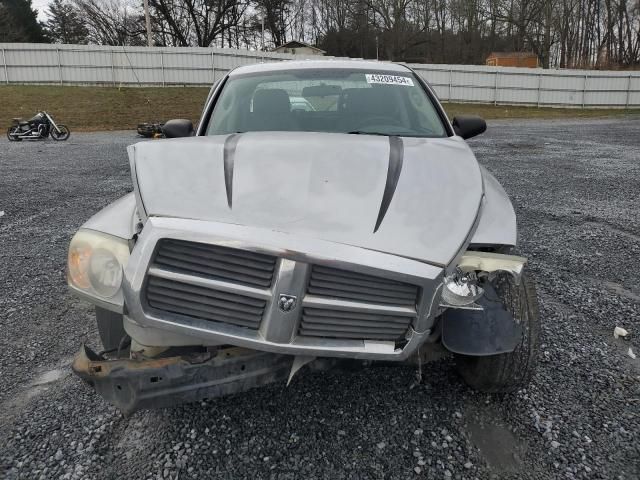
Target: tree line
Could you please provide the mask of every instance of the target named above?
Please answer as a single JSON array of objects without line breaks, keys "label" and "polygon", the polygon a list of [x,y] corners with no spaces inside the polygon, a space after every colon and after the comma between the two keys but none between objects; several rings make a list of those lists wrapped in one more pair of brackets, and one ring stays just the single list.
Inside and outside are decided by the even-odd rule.
[{"label": "tree line", "polygon": [[[530,51],[536,54],[544,68],[637,68],[640,63],[640,0],[148,0],[153,44],[160,46],[211,46],[267,50],[291,40],[304,41],[325,50],[328,55],[427,63],[482,64],[491,51]],[[30,0],[0,0],[0,41],[16,41],[99,44],[108,45],[147,45],[143,0],[53,0],[48,7],[46,23],[39,23]]]}]

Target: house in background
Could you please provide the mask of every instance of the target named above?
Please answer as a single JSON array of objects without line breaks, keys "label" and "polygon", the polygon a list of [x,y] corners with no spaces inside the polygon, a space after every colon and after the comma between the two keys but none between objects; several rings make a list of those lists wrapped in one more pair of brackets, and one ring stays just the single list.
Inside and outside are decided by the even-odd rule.
[{"label": "house in background", "polygon": [[536,68],[539,66],[539,60],[536,54],[532,52],[491,52],[486,59],[486,65],[491,66],[519,67]]},{"label": "house in background", "polygon": [[326,53],[325,51],[306,43],[299,41],[294,40],[286,43],[273,49],[272,51],[278,53],[285,53],[301,55],[323,55]]}]

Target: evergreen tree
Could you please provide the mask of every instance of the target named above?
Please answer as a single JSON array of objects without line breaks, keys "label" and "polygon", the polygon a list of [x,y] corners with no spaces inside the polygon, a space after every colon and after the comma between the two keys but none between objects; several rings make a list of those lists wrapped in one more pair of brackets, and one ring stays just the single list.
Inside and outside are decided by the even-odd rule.
[{"label": "evergreen tree", "polygon": [[0,0],[0,42],[48,42],[42,26],[37,19],[37,11],[33,9],[31,0]]},{"label": "evergreen tree", "polygon": [[66,0],[53,0],[48,10],[48,19],[45,26],[47,34],[53,42],[67,44],[86,44],[88,41],[88,29],[79,12],[75,5]]}]

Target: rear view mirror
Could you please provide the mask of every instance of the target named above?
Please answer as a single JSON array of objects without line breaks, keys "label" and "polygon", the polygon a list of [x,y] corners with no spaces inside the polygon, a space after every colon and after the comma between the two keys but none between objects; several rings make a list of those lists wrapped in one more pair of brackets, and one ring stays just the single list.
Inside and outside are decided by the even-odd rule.
[{"label": "rear view mirror", "polygon": [[190,120],[184,119],[175,119],[167,121],[162,127],[162,130],[166,138],[171,138],[188,137],[194,135],[194,128],[193,124]]},{"label": "rear view mirror", "polygon": [[455,116],[452,123],[456,135],[461,136],[464,140],[478,135],[486,131],[486,121],[479,116],[469,115],[467,116]]},{"label": "rear view mirror", "polygon": [[302,96],[306,98],[311,97],[316,97],[337,96],[342,93],[342,88],[338,85],[327,85],[324,84],[320,85],[303,87],[302,92]]}]

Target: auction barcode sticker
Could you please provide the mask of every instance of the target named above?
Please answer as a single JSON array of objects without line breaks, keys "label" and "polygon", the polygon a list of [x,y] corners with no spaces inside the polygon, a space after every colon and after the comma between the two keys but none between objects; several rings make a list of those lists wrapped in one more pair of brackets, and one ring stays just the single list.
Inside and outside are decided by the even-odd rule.
[{"label": "auction barcode sticker", "polygon": [[407,77],[394,75],[376,74],[365,74],[367,83],[372,84],[386,84],[395,85],[414,86],[412,79]]}]

